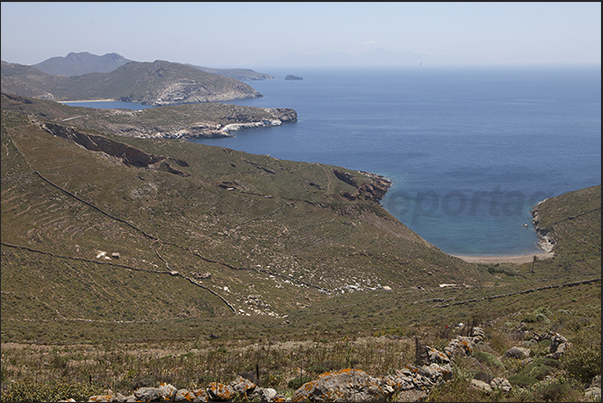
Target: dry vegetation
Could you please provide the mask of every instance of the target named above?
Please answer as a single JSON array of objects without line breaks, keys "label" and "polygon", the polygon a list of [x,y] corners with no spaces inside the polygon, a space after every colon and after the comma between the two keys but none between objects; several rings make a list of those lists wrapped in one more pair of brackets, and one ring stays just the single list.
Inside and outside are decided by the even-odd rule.
[{"label": "dry vegetation", "polygon": [[[447,255],[418,237],[371,200],[345,198],[374,180],[362,173],[329,166],[286,161],[176,140],[154,140],[106,136],[149,154],[172,157],[187,163],[177,168],[188,175],[177,175],[163,168],[126,166],[117,156],[90,151],[63,138],[50,135],[29,117],[14,111],[2,113],[2,400],[55,400],[73,397],[84,399],[107,388],[129,394],[135,387],[165,381],[187,389],[232,380],[238,372],[260,368],[261,384],[289,396],[300,383],[325,371],[354,367],[376,376],[415,362],[414,339],[441,349],[455,333],[454,326],[476,320],[486,331],[487,339],[474,356],[457,361],[453,381],[431,392],[430,401],[571,401],[582,398],[589,381],[600,369],[600,185],[552,199],[540,205],[541,224],[553,233],[559,249],[555,258],[528,264],[475,265]],[[532,345],[524,336],[528,332],[558,332],[575,344],[571,352],[555,364],[545,359],[547,345]],[[514,393],[507,395],[483,395],[467,386],[472,378],[484,379],[500,375],[514,381]],[[499,359],[512,346],[531,348],[533,363]],[[348,173],[358,186],[340,180],[334,170]],[[43,111],[50,120],[66,107]],[[457,288],[439,288],[442,283],[458,283]]]}]

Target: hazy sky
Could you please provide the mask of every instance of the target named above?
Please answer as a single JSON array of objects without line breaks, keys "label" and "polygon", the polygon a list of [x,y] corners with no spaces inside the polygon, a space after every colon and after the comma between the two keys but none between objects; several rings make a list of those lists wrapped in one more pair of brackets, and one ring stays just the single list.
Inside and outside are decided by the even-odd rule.
[{"label": "hazy sky", "polygon": [[378,47],[394,52],[411,52],[436,56],[448,55],[466,63],[515,64],[601,63],[601,2],[567,3],[424,3],[356,3],[230,3],[226,2],[168,3],[63,3],[1,2],[1,59],[12,63],[35,64],[55,56],[65,56],[69,53],[86,51],[98,55],[115,52],[135,61],[153,61],[159,59],[211,67],[253,67],[265,61],[290,53],[317,55],[327,52],[342,52],[355,56]]}]

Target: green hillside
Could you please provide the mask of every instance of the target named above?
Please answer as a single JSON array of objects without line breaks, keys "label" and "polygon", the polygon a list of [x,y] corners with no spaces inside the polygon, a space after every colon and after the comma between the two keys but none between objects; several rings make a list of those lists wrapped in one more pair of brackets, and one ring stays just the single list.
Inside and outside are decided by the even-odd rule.
[{"label": "green hillside", "polygon": [[[600,185],[547,199],[536,207],[537,229],[554,240],[556,257],[527,264],[470,264],[444,253],[401,224],[378,204],[391,184],[378,175],[321,164],[288,161],[179,140],[124,137],[74,124],[84,109],[12,96],[2,98],[1,267],[2,399],[18,395],[27,400],[67,398],[67,385],[77,384],[84,397],[110,388],[125,394],[140,386],[169,382],[187,388],[233,380],[237,372],[261,368],[263,383],[291,396],[295,383],[329,370],[354,367],[382,376],[415,362],[415,341],[441,349],[469,323],[482,325],[487,337],[472,356],[457,358],[453,379],[430,393],[428,401],[574,401],[582,398],[593,376],[600,372]],[[547,359],[550,340],[534,341],[535,334],[560,333],[572,343],[572,349],[559,361]],[[485,394],[470,388],[470,381],[496,377],[512,379],[513,391],[507,394]],[[502,357],[509,347],[529,347],[531,361]],[[89,123],[103,119],[91,109]],[[157,112],[171,117],[169,109],[157,108]]]}]

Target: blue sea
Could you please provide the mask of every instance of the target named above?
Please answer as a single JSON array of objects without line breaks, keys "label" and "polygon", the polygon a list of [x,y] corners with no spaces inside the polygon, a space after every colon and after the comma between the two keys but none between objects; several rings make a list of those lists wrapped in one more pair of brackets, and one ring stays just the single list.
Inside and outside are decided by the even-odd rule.
[{"label": "blue sea", "polygon": [[[291,160],[323,163],[380,174],[392,180],[393,186],[380,204],[400,221],[445,252],[460,255],[512,255],[538,253],[536,234],[531,224],[531,209],[538,201],[567,192],[601,183],[601,67],[569,67],[441,68],[418,66],[398,69],[295,69],[283,70],[255,69],[274,76],[275,80],[247,82],[262,94],[262,98],[227,102],[242,105],[293,108],[298,112],[298,122],[271,128],[250,129],[233,132],[233,138],[200,139],[195,142]],[[303,81],[284,80],[286,74],[302,75]]]}]

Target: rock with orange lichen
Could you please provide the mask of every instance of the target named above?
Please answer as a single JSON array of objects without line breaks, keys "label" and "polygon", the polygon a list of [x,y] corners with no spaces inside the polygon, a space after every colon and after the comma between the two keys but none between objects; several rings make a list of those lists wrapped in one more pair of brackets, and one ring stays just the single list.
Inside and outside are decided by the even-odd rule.
[{"label": "rock with orange lichen", "polygon": [[253,382],[239,375],[238,375],[236,379],[230,382],[229,385],[234,391],[236,393],[242,396],[247,397],[255,390],[256,386]]},{"label": "rock with orange lichen", "polygon": [[207,389],[208,395],[210,401],[229,401],[235,397],[236,393],[234,389],[230,385],[226,385],[218,382],[212,382]]}]

